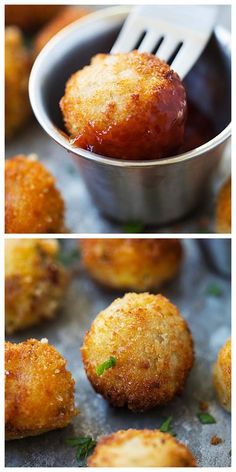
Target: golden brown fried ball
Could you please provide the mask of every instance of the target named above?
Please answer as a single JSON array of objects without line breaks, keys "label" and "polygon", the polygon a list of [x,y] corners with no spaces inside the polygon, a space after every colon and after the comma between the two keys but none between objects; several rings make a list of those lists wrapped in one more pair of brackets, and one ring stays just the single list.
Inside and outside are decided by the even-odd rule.
[{"label": "golden brown fried ball", "polygon": [[25,31],[30,32],[34,31],[47,22],[53,18],[59,11],[63,9],[63,5],[42,5],[38,4],[34,5],[25,5],[5,5],[5,21],[6,25],[16,25]]},{"label": "golden brown fried ball", "polygon": [[128,429],[130,430],[121,430],[100,439],[94,451],[88,460],[89,467],[194,467],[197,465],[194,457],[187,447],[175,439],[170,434],[160,432],[159,430],[150,430],[146,429],[142,430]]},{"label": "golden brown fried ball", "polygon": [[75,6],[73,7],[69,7],[65,8],[56,15],[38,34],[35,41],[35,51],[37,55],[52,37],[62,29],[66,26],[79,19],[91,12],[88,8],[84,8]]},{"label": "golden brown fried ball", "polygon": [[82,257],[84,265],[95,280],[109,287],[126,290],[144,291],[149,289],[158,287],[175,276],[179,270],[182,256],[182,248],[179,240],[171,239],[85,239],[80,241],[82,252]]},{"label": "golden brown fried ball", "polygon": [[220,350],[218,354],[217,360],[213,370],[213,380],[218,399],[221,404],[227,411],[231,412],[231,339],[228,339],[225,344]]},{"label": "golden brown fried ball", "polygon": [[60,193],[55,184],[55,179],[49,171],[44,167],[42,163],[38,162],[35,155],[26,156],[22,155],[18,155],[6,161],[5,168],[5,229],[6,233],[60,233],[65,231],[64,224],[64,203]]},{"label": "golden brown fried ball", "polygon": [[186,99],[185,90],[178,75],[165,63],[155,56],[150,54],[134,51],[129,53],[109,54],[98,54],[92,60],[90,65],[85,67],[71,76],[66,85],[65,94],[60,103],[66,127],[75,145],[105,156],[121,159],[151,159],[164,157],[175,153],[183,142],[186,113]]},{"label": "golden brown fried ball", "polygon": [[57,261],[57,257],[59,250],[59,245],[56,240],[22,239],[10,239],[5,241],[5,303],[6,331],[9,333],[35,325],[46,319],[52,319],[62,303],[68,283],[68,276],[63,266]]},{"label": "golden brown fried ball", "polygon": [[[125,406],[134,411],[143,411],[168,402],[183,389],[188,374],[193,364],[193,342],[187,324],[181,316],[177,308],[161,295],[128,293],[122,298],[116,300],[106,309],[99,314],[86,334],[81,352],[85,369],[88,377],[96,392],[100,393],[113,405],[119,407]],[[113,359],[113,364],[101,374],[101,366]]]},{"label": "golden brown fried ball", "polygon": [[9,342],[5,343],[5,415],[6,439],[19,439],[24,437],[38,435],[50,430],[66,427],[77,413],[74,402],[74,381],[71,374],[66,368],[66,361],[58,351],[52,346],[48,344],[46,339],[42,339],[41,342],[35,339],[30,339],[17,345]]},{"label": "golden brown fried ball", "polygon": [[221,188],[217,198],[216,217],[216,232],[219,233],[230,233],[231,231],[231,178],[229,178]]},{"label": "golden brown fried ball", "polygon": [[31,111],[28,94],[28,83],[31,67],[31,58],[30,54],[25,47],[23,43],[23,38],[19,29],[15,27],[7,27],[5,33],[5,130],[6,138],[9,139],[13,137],[16,133],[27,121],[31,113]]}]

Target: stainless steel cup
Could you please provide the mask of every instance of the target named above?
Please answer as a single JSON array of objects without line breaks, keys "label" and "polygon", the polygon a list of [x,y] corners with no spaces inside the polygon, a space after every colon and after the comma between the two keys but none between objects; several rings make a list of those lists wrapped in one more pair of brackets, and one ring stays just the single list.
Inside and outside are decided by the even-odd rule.
[{"label": "stainless steel cup", "polygon": [[220,275],[227,278],[231,278],[231,239],[222,239],[216,238],[218,239],[199,239],[199,243],[205,257],[205,259],[211,270],[215,271]]},{"label": "stainless steel cup", "polygon": [[92,56],[99,52],[109,52],[122,25],[131,8],[126,6],[107,8],[91,14],[86,18],[72,24],[56,35],[46,46],[36,60],[31,73],[29,88],[31,104],[37,119],[46,132],[58,143],[65,148],[78,163],[88,189],[100,211],[111,218],[122,222],[137,221],[146,224],[165,224],[179,219],[194,209],[205,198],[212,177],[222,156],[226,142],[230,135],[230,86],[231,71],[230,37],[226,30],[216,27],[211,39],[200,59],[188,75],[185,81],[188,97],[198,103],[200,109],[208,114],[213,120],[217,135],[207,143],[189,152],[169,158],[145,161],[126,161],[104,157],[74,146],[70,143],[63,126],[63,122],[58,102],[64,93],[65,83],[72,73],[89,63]]}]

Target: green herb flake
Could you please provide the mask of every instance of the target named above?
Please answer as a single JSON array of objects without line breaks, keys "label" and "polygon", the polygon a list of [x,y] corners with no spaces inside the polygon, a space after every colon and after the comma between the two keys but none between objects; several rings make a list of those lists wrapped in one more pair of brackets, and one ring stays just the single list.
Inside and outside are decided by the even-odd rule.
[{"label": "green herb flake", "polygon": [[79,255],[80,257],[78,250],[75,248],[70,251],[66,250],[60,250],[58,254],[57,255],[57,261],[65,266],[69,266],[77,259],[79,259]]},{"label": "green herb flake", "polygon": [[160,427],[160,431],[164,433],[168,433],[175,437],[177,435],[173,432],[172,428],[172,424],[171,424],[173,417],[171,416],[169,417],[162,423]]},{"label": "green herb flake", "polygon": [[206,412],[199,412],[198,411],[197,416],[199,420],[202,424],[215,424],[216,422],[215,418],[210,414]]},{"label": "green herb flake", "polygon": [[109,359],[98,366],[97,366],[96,370],[96,374],[99,376],[103,375],[104,371],[111,368],[115,366],[117,362],[117,359],[115,357],[111,356]]},{"label": "green herb flake", "polygon": [[222,293],[222,291],[221,287],[216,284],[212,283],[214,284],[210,284],[207,289],[207,295],[217,297],[221,297]]},{"label": "green herb flake", "polygon": [[94,448],[96,445],[96,441],[90,436],[79,436],[81,437],[71,438],[66,440],[65,443],[70,446],[76,448],[76,458],[78,462],[82,461],[86,459],[89,453],[91,453]]},{"label": "green herb flake", "polygon": [[145,230],[145,226],[141,223],[135,222],[131,222],[126,224],[123,226],[123,232],[128,233],[143,233]]}]

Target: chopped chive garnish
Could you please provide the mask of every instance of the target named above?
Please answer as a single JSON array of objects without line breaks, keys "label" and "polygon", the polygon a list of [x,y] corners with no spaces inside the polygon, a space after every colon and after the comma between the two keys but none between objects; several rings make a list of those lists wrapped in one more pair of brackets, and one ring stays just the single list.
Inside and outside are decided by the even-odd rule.
[{"label": "chopped chive garnish", "polygon": [[96,441],[90,436],[86,437],[80,436],[81,437],[71,438],[66,440],[65,443],[70,446],[76,448],[76,458],[78,462],[87,458],[88,454],[92,452],[92,451],[96,445]]},{"label": "chopped chive garnish", "polygon": [[220,297],[222,295],[222,291],[221,287],[216,284],[213,283],[209,285],[207,289],[207,294],[211,296],[218,297]]},{"label": "chopped chive garnish", "polygon": [[168,433],[175,437],[177,435],[173,432],[172,428],[172,424],[171,424],[173,417],[171,416],[169,417],[161,424],[160,431],[164,433]]},{"label": "chopped chive garnish", "polygon": [[80,257],[78,250],[75,248],[70,251],[69,251],[65,249],[60,251],[57,255],[57,261],[66,266],[70,266],[73,262],[74,260],[79,259],[79,255]]},{"label": "chopped chive garnish", "polygon": [[106,370],[111,368],[116,365],[117,360],[116,359],[115,357],[111,356],[109,359],[98,366],[97,366],[96,370],[96,374],[99,376],[101,376],[104,372]]},{"label": "chopped chive garnish", "polygon": [[199,420],[202,424],[215,424],[216,422],[215,418],[210,414],[206,412],[201,412],[197,413],[197,416]]},{"label": "chopped chive garnish", "polygon": [[141,223],[135,222],[131,222],[126,224],[123,226],[123,232],[128,233],[143,233],[145,229],[145,226]]}]

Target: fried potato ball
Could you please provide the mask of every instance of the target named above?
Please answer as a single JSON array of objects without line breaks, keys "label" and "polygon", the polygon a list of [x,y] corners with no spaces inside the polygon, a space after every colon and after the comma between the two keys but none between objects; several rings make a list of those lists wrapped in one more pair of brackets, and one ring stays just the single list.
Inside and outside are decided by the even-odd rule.
[{"label": "fried potato ball", "polygon": [[44,167],[42,163],[38,162],[35,155],[26,156],[22,155],[18,155],[6,161],[5,168],[5,229],[6,233],[61,233],[65,231],[64,224],[64,203],[60,193],[55,184],[55,179],[49,171]]},{"label": "fried potato ball", "polygon": [[11,333],[37,324],[44,320],[53,318],[56,312],[62,303],[68,283],[68,274],[62,265],[57,261],[57,257],[59,250],[59,245],[56,240],[22,239],[10,239],[5,241],[5,305],[6,327],[7,333]]},{"label": "fried potato ball", "polygon": [[35,339],[30,339],[17,345],[9,342],[5,342],[5,417],[6,439],[19,439],[24,437],[38,435],[50,430],[62,428],[68,425],[77,413],[74,402],[74,381],[71,374],[66,368],[66,361],[53,346],[48,344],[46,338],[39,341]]},{"label": "fried potato ball", "polygon": [[143,291],[158,287],[175,276],[179,270],[182,256],[182,248],[179,240],[171,239],[85,239],[80,241],[80,245],[82,250],[82,259],[85,267],[95,280],[109,287],[117,289]]},{"label": "fried potato ball", "polygon": [[218,354],[217,360],[213,370],[213,381],[217,396],[220,403],[227,411],[231,412],[231,339],[228,339],[225,344],[220,350]]},{"label": "fried potato ball", "polygon": [[7,27],[5,33],[5,129],[6,139],[11,139],[23,126],[29,118],[31,111],[28,94],[28,83],[31,67],[31,56],[30,54],[24,45],[22,35],[19,29],[15,27]]},{"label": "fried potato ball", "polygon": [[60,103],[66,128],[71,136],[73,143],[82,148],[110,157],[124,159],[156,159],[174,154],[183,142],[186,113],[186,96],[184,87],[179,77],[167,64],[150,54],[134,51],[129,53],[107,54],[99,54],[92,58],[91,64],[73,74],[66,84],[65,94]]},{"label": "fried potato ball", "polygon": [[88,460],[89,467],[194,467],[197,465],[194,457],[187,447],[175,439],[170,434],[160,432],[159,430],[150,430],[146,429],[142,430],[128,429],[130,430],[121,430],[100,439],[94,451]]},{"label": "fried potato ball", "polygon": [[134,411],[143,411],[168,402],[178,393],[182,391],[189,372],[193,364],[193,341],[187,324],[180,314],[178,310],[171,302],[161,295],[128,293],[122,298],[116,300],[106,309],[99,313],[85,337],[81,352],[86,373],[96,392],[100,393],[113,405],[119,407],[125,406]]},{"label": "fried potato ball", "polygon": [[41,30],[39,32],[35,40],[35,53],[38,54],[52,37],[62,29],[66,26],[79,19],[91,12],[88,8],[84,8],[75,6],[73,7],[69,7],[65,8],[61,11]]},{"label": "fried potato ball", "polygon": [[31,5],[26,4],[24,5],[5,5],[5,21],[6,25],[17,25],[22,29],[27,32],[31,32],[37,29],[44,24],[53,18],[59,11],[63,9],[63,5],[39,5],[41,4]]},{"label": "fried potato ball", "polygon": [[216,214],[216,232],[219,233],[230,233],[231,231],[231,178],[229,178],[220,189],[217,199]]}]

